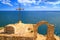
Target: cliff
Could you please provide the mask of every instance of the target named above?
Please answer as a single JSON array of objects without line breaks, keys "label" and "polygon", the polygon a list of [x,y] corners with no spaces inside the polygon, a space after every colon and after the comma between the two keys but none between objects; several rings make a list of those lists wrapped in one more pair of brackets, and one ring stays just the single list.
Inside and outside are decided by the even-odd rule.
[{"label": "cliff", "polygon": [[[49,24],[45,21],[43,21],[36,23],[38,24],[25,24],[20,21],[19,22],[14,24],[10,24],[6,25],[3,31],[4,33],[9,34],[10,34],[11,37],[14,33],[14,36],[18,36],[27,37],[34,37],[34,26],[36,26],[39,25],[37,26],[44,24]],[[56,40],[59,40],[59,37],[55,35],[54,36],[54,32],[53,34],[54,31],[53,29],[55,28],[50,26],[55,26],[53,25],[48,25],[48,29],[49,29],[47,33],[49,33],[48,35],[47,35],[45,36],[37,33],[37,35],[35,36],[37,36],[36,40],[46,40],[47,36],[49,37],[51,36],[52,35],[53,35],[54,38],[55,36]],[[53,32],[52,32],[52,29],[53,31]],[[50,34],[51,35],[50,36],[49,35]],[[35,27],[35,28],[36,28],[37,27]],[[51,34],[50,33],[53,33]],[[49,32],[49,31],[50,31],[50,32]]]}]

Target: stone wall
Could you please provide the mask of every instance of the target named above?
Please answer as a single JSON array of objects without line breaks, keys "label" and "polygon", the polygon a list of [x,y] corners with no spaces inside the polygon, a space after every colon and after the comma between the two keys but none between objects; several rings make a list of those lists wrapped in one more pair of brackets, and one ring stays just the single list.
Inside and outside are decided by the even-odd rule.
[{"label": "stone wall", "polygon": [[[25,24],[21,22],[14,24],[9,24],[5,26],[4,31],[4,32],[8,32],[6,33],[7,35],[10,31],[10,34],[18,34],[23,35],[32,34],[29,36],[33,36],[33,32],[31,32],[33,29],[33,25],[35,24]],[[30,30],[27,29],[31,28],[30,29]],[[14,30],[13,31],[13,29],[14,29]]]},{"label": "stone wall", "polygon": [[33,37],[26,37],[14,36],[0,36],[0,40],[34,40]]},{"label": "stone wall", "polygon": [[49,23],[47,32],[47,36],[46,40],[56,40],[56,38],[54,36],[54,25],[50,24]]},{"label": "stone wall", "polygon": [[38,27],[44,24],[46,24],[48,28],[47,31],[47,36],[46,40],[56,40],[54,36],[54,25],[50,24],[49,23],[45,21],[40,21],[42,22],[39,22],[34,25],[34,38],[35,36],[34,40],[36,40],[37,36],[37,33]]},{"label": "stone wall", "polygon": [[4,33],[7,34],[14,34],[14,30],[15,31],[13,26],[6,26],[4,29]]}]

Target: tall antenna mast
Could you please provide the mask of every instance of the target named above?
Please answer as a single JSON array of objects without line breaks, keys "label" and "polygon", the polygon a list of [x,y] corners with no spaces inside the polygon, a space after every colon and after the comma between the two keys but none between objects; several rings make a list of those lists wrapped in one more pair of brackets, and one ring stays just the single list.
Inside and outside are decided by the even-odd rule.
[{"label": "tall antenna mast", "polygon": [[19,22],[21,17],[20,12],[20,4],[18,4],[18,22]]},{"label": "tall antenna mast", "polygon": [[18,22],[21,20],[21,16],[20,11],[25,9],[21,8],[20,7],[20,3],[18,3],[18,8],[15,10],[18,10]]}]

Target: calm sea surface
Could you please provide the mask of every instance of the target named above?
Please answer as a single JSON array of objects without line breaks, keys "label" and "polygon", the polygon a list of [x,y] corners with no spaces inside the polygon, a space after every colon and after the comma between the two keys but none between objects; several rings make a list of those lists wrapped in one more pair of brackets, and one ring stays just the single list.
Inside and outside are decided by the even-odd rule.
[{"label": "calm sea surface", "polygon": [[[17,11],[0,11],[0,26],[4,26],[8,24],[11,24],[16,23],[20,20],[24,23],[28,23],[26,24],[30,23],[34,24],[38,22],[43,20],[47,21],[51,24],[54,24],[55,26],[55,34],[60,36],[60,11],[19,11],[21,12]],[[45,25],[41,25],[43,26],[38,28],[38,32],[41,34],[46,34],[47,30],[47,26],[44,24]]]}]

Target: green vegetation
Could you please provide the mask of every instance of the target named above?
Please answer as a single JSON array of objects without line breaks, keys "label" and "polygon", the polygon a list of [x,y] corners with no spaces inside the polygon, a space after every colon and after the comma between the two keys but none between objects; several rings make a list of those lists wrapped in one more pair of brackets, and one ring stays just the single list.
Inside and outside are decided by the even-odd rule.
[{"label": "green vegetation", "polygon": [[5,27],[0,27],[0,30],[4,28]]}]

